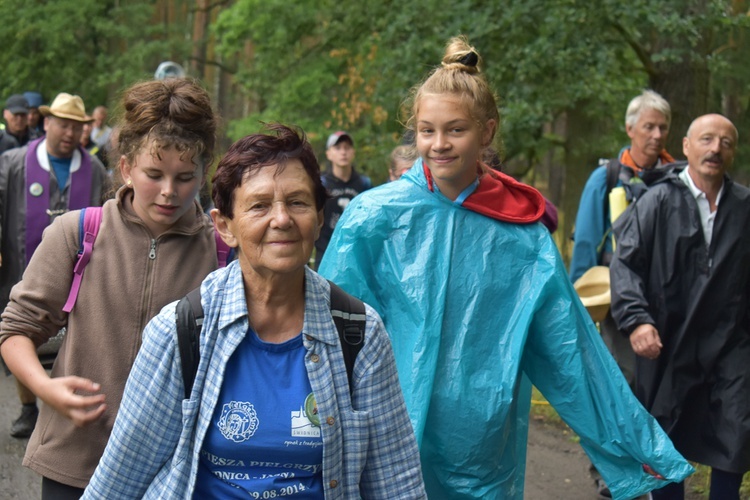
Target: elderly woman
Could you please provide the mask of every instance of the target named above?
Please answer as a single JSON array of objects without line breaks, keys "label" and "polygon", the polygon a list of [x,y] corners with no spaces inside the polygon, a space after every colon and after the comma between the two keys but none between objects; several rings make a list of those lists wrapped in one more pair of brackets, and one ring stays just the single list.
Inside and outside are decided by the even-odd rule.
[{"label": "elderly woman", "polygon": [[213,181],[214,223],[223,240],[237,250],[238,259],[225,269],[208,276],[200,288],[205,317],[200,338],[200,359],[190,398],[184,401],[184,386],[176,337],[175,304],[166,307],[145,329],[142,348],[127,383],[123,402],[110,442],[83,498],[279,498],[424,498],[417,447],[398,382],[393,354],[380,317],[367,305],[364,341],[348,381],[342,349],[331,311],[328,282],[306,267],[323,220],[322,210],[326,196],[315,155],[305,137],[285,126],[273,125],[269,134],[254,134],[234,143],[219,165]]}]

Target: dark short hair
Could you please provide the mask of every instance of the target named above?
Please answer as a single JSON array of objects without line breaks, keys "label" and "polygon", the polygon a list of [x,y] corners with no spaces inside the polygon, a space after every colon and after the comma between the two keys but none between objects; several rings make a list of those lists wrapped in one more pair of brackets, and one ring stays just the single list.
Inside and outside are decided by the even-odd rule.
[{"label": "dark short hair", "polygon": [[233,219],[234,192],[247,176],[266,166],[277,165],[277,174],[282,171],[290,160],[298,159],[312,181],[317,211],[322,210],[328,197],[326,190],[322,183],[320,175],[320,167],[312,147],[301,129],[289,127],[278,123],[265,125],[265,133],[251,134],[237,141],[232,145],[219,163],[212,181],[212,197],[216,208],[223,216]]}]

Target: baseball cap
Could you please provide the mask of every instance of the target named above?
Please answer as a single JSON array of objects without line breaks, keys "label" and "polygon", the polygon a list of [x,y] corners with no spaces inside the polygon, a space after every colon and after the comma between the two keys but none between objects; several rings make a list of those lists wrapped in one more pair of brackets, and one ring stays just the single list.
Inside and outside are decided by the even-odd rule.
[{"label": "baseball cap", "polygon": [[342,140],[348,140],[353,146],[354,144],[353,139],[347,132],[343,131],[336,131],[329,136],[326,143],[326,150],[337,144]]},{"label": "baseball cap", "polygon": [[29,107],[28,102],[24,96],[20,94],[15,94],[10,96],[7,100],[5,104],[5,108],[13,114],[28,113]]},{"label": "baseball cap", "polygon": [[43,103],[43,98],[40,92],[28,91],[23,94],[26,99],[28,103],[30,108],[39,108]]}]

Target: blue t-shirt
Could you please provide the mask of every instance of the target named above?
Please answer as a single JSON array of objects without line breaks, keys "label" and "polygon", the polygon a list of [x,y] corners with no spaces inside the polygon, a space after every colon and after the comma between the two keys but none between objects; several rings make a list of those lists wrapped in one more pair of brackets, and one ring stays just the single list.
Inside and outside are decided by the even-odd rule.
[{"label": "blue t-shirt", "polygon": [[227,363],[223,384],[210,426],[202,446],[194,498],[323,498],[322,477],[322,440],[319,416],[304,362],[306,352],[301,335],[280,344],[263,342],[251,328]]},{"label": "blue t-shirt", "polygon": [[48,158],[51,166],[55,174],[58,183],[59,189],[62,192],[67,184],[70,172],[72,158],[58,158],[48,154]]}]

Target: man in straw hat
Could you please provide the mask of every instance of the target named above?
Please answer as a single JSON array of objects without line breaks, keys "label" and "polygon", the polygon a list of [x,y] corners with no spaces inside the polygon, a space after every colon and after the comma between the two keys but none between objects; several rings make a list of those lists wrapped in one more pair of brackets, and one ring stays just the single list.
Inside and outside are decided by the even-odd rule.
[{"label": "man in straw hat", "polygon": [[[655,91],[645,90],[629,102],[624,123],[631,144],[623,148],[616,157],[609,159],[599,159],[599,165],[589,177],[582,193],[575,223],[574,244],[570,267],[570,278],[575,284],[589,270],[597,266],[608,266],[612,258],[613,242],[611,235],[611,223],[621,214],[616,204],[610,204],[610,195],[618,191],[627,195],[627,201],[636,198],[655,180],[664,175],[674,161],[665,148],[671,120],[671,108],[667,101]],[[598,322],[601,336],[631,388],[634,382],[635,357],[626,338],[618,330],[608,310]],[[592,472],[600,497],[610,498],[610,491],[593,468]]]},{"label": "man in straw hat", "polygon": [[[609,202],[611,192],[617,187],[624,187],[631,198],[637,197],[655,178],[659,178],[674,160],[665,149],[671,120],[671,109],[669,104],[662,96],[650,90],[645,90],[629,102],[625,117],[625,128],[631,142],[629,146],[623,148],[615,158],[599,160],[599,165],[589,177],[582,193],[575,223],[574,244],[570,267],[570,279],[574,283],[588,270],[595,266],[608,266],[612,258],[613,246],[611,235],[611,221],[616,219],[618,214]],[[607,314],[599,324],[602,337],[629,384],[633,385],[635,359],[628,342],[618,331],[611,316]]]},{"label": "man in straw hat", "polygon": [[[0,308],[4,309],[8,302],[11,288],[21,279],[24,269],[41,240],[43,230],[58,216],[70,210],[101,205],[106,191],[108,176],[103,164],[79,146],[84,123],[93,120],[86,114],[83,100],[78,96],[60,92],[50,106],[40,106],[39,110],[44,117],[46,136],[33,141],[25,146],[9,150],[0,156]],[[11,435],[15,437],[28,437],[33,430],[38,413],[35,395],[19,384],[19,396],[23,406],[21,416],[12,424]]]}]

